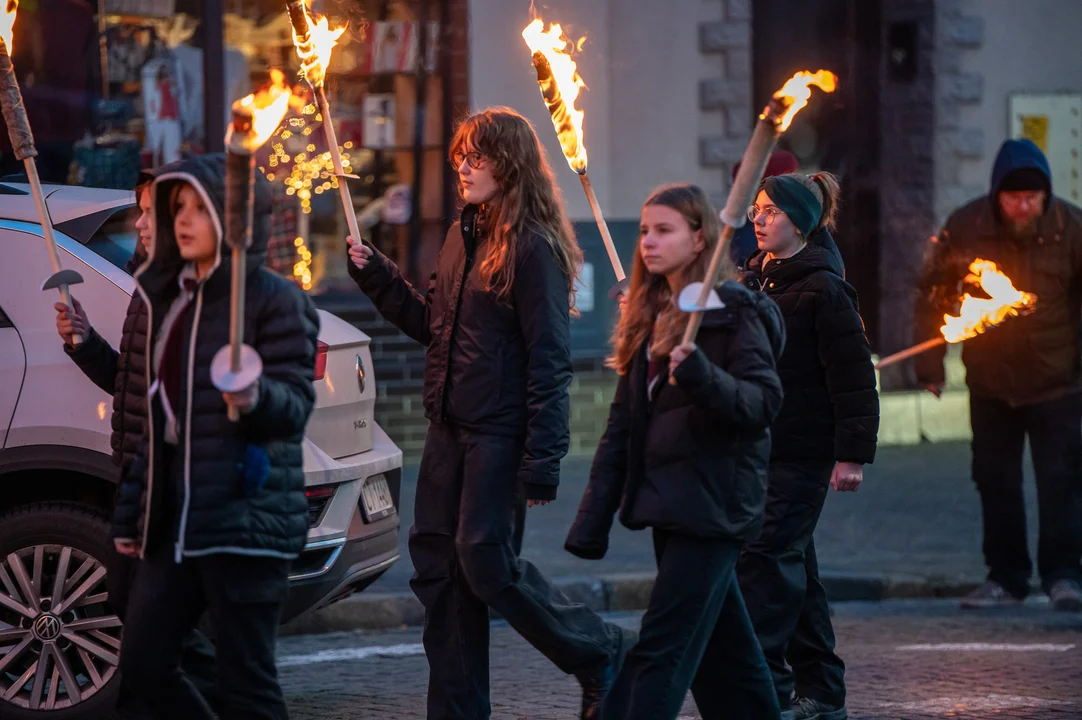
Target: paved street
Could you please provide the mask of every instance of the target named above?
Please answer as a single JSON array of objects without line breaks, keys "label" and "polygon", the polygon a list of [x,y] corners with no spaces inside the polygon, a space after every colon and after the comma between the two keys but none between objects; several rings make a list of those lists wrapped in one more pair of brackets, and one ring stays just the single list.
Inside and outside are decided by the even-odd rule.
[{"label": "paved street", "polygon": [[[1044,601],[1032,600],[1019,609],[1002,612],[962,613],[953,601],[927,600],[838,604],[835,617],[841,654],[847,662],[851,717],[858,719],[991,718],[1082,718],[1082,615],[1054,614]],[[295,720],[333,720],[423,717],[427,669],[417,628],[376,633],[352,633],[284,638],[279,651],[283,684]],[[491,640],[493,718],[564,720],[577,717],[578,683],[563,675],[505,625],[494,622]],[[615,621],[636,627],[638,615],[614,616]],[[699,718],[689,697],[683,714],[687,718]]]},{"label": "paved street", "polygon": [[[816,533],[819,560],[823,574],[908,575],[957,583],[983,581],[985,570],[980,550],[981,534],[979,499],[969,473],[970,453],[966,442],[880,448],[875,463],[866,468],[864,484],[858,493],[830,493]],[[579,560],[563,550],[564,538],[577,510],[588,477],[590,458],[570,458],[563,462],[559,495],[555,503],[528,511],[523,555],[553,577],[585,577],[624,572],[652,572],[655,566],[648,532],[629,532],[616,522],[607,557],[601,561]],[[416,467],[405,470],[401,503],[403,532],[400,537],[401,559],[369,592],[407,592],[412,568],[404,541],[411,522],[416,485]],[[1037,526],[1034,481],[1026,458],[1026,494],[1031,553],[1035,555]]]}]

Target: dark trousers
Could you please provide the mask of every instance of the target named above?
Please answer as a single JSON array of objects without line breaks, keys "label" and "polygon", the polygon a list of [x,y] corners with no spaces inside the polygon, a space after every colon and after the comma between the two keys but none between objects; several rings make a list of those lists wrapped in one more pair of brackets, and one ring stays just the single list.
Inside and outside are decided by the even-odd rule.
[{"label": "dark trousers", "polygon": [[[194,629],[184,637],[180,667],[191,682],[212,707],[218,707],[216,680],[216,656],[214,644],[199,630]],[[109,559],[107,579],[110,605],[122,621],[126,621],[130,595],[141,561],[112,551]],[[123,720],[134,720],[149,717],[149,713],[133,692],[127,679],[121,674],[117,703],[118,716]]]},{"label": "dark trousers", "polygon": [[1023,448],[1028,434],[1037,488],[1039,532],[1037,569],[1044,588],[1061,579],[1082,580],[1080,561],[1082,557],[1082,394],[1076,393],[1054,401],[1014,408],[1003,402],[985,397],[970,396],[972,433],[972,476],[980,495],[983,520],[983,549],[990,579],[1021,599],[1027,594],[1033,569],[1028,551],[1023,486]]},{"label": "dark trousers", "polygon": [[781,716],[772,681],[736,579],[735,569],[742,545],[738,540],[700,539],[655,529],[654,542],[658,573],[637,642],[631,649],[602,708],[603,720],[671,720],[677,718],[690,687],[703,720],[770,720]]},{"label": "dark trousers", "polygon": [[835,640],[825,591],[819,580],[813,534],[825,501],[833,463],[791,463],[771,462],[763,529],[759,538],[745,546],[738,567],[739,581],[783,709],[789,708],[792,694],[839,706],[845,703],[844,664],[835,652]]},{"label": "dark trousers", "polygon": [[209,611],[217,639],[218,716],[223,720],[282,719],[289,717],[277,679],[274,653],[281,610],[288,591],[288,560],[222,554],[174,562],[172,550],[168,545],[146,559],[138,573],[131,595],[121,652],[121,670],[130,688],[156,719],[197,720],[215,718],[207,702],[181,668],[184,645],[204,611]]},{"label": "dark trousers", "polygon": [[522,455],[522,440],[473,433],[444,423],[433,423],[429,428],[419,471],[414,525],[410,532],[409,548],[415,571],[410,585],[426,610],[423,640],[430,668],[428,715],[430,719],[482,720],[489,716],[489,607],[565,673],[591,672],[603,668],[618,651],[622,632],[582,604],[573,603],[531,564],[517,557],[512,544],[520,492],[517,474]]}]

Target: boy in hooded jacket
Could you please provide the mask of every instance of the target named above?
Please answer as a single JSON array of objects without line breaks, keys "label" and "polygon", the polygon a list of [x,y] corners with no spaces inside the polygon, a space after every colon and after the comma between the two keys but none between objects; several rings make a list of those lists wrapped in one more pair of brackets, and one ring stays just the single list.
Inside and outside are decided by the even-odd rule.
[{"label": "boy in hooded jacket", "polygon": [[[292,283],[263,268],[270,212],[270,186],[260,173],[256,175],[253,241],[247,252],[244,341],[259,353],[264,373],[248,389],[224,394],[211,383],[211,359],[229,340],[231,254],[222,250],[225,185],[224,156],[212,155],[188,160],[156,179],[151,193],[156,232],[147,261],[136,273],[137,289],[147,307],[148,432],[119,490],[112,534],[118,551],[143,558],[130,601],[121,655],[121,669],[156,718],[214,718],[206,702],[179,667],[183,639],[206,609],[217,632],[220,718],[286,718],[287,712],[277,679],[274,657],[278,621],[288,590],[288,564],[303,548],[307,531],[307,504],[303,489],[301,440],[314,403],[313,375],[319,320],[311,300]],[[240,412],[238,423],[227,419],[230,405]]]}]

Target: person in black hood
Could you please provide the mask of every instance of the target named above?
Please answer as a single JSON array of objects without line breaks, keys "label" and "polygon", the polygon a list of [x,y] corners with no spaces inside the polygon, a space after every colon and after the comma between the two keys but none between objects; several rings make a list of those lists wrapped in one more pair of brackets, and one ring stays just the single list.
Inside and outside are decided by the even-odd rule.
[{"label": "person in black hood", "polygon": [[461,221],[450,228],[425,294],[415,291],[392,262],[368,244],[349,237],[349,272],[382,315],[426,347],[423,403],[430,423],[419,471],[414,524],[408,544],[415,571],[410,586],[426,609],[424,643],[430,666],[428,718],[478,720],[489,717],[488,656],[489,607],[562,670],[577,677],[583,689],[582,717],[595,719],[625,645],[624,633],[582,604],[573,603],[532,565],[514,552],[515,509],[523,492],[531,507],[555,500],[561,460],[569,446],[570,323],[575,279],[583,257],[567,221],[551,170],[531,123],[510,108],[490,108],[464,120],[452,140],[449,159],[456,170],[466,204]]},{"label": "person in black hood", "polygon": [[[210,155],[181,163],[154,181],[151,204],[157,221],[148,259],[136,272],[137,289],[147,308],[148,430],[119,489],[112,532],[118,551],[143,558],[132,589],[121,652],[120,669],[154,717],[193,720],[215,716],[180,667],[183,640],[207,609],[217,633],[220,718],[286,718],[287,711],[276,676],[274,654],[279,616],[288,591],[288,564],[302,549],[307,532],[307,507],[303,487],[301,440],[314,400],[313,376],[319,319],[311,300],[294,284],[262,267],[270,212],[268,182],[256,174],[253,240],[247,254],[244,339],[262,358],[263,373],[249,388],[235,393],[220,393],[210,380],[211,359],[229,340],[231,254],[221,252],[225,169],[222,155]],[[230,405],[240,412],[238,423],[227,419]]]},{"label": "person in black hood", "polygon": [[[137,292],[132,295],[123,325],[119,350],[114,349],[92,326],[80,303],[72,297],[74,308],[56,302],[58,332],[64,341],[64,350],[91,381],[113,397],[111,444],[118,484],[133,462],[139,443],[146,431],[146,385],[145,375],[147,335],[147,311],[141,295]],[[198,630],[194,629],[185,639],[182,666],[199,690],[213,705],[217,703],[214,666],[215,658],[213,644]],[[134,226],[137,234],[135,250],[124,270],[131,275],[145,261],[154,236],[150,186],[157,175],[168,172],[176,166],[167,165],[160,168],[141,172],[135,193],[139,214]],[[137,559],[114,551],[107,566],[110,604],[122,621],[126,618],[129,595],[139,563]],[[121,677],[117,706],[120,717],[133,719],[147,716],[134,697],[125,679]],[[78,347],[71,344],[73,333],[83,338]]]},{"label": "person in black hood", "polygon": [[776,300],[785,318],[788,340],[778,365],[785,399],[773,426],[770,475],[762,534],[745,547],[737,572],[786,717],[801,719],[840,720],[846,717],[843,663],[834,652],[835,643],[825,592],[819,578],[813,535],[830,486],[837,491],[857,491],[863,479],[862,465],[873,462],[877,443],[879,404],[870,349],[857,308],[856,292],[844,280],[844,264],[829,231],[833,227],[839,189],[835,176],[821,172],[813,176],[790,174],[765,179],[749,214],[761,249],[749,262],[747,282]]},{"label": "person in black hood", "polygon": [[631,650],[602,710],[605,720],[639,718],[676,719],[690,687],[702,717],[765,720],[781,717],[772,681],[734,574],[742,543],[756,536],[762,523],[770,445],[769,426],[782,403],[781,383],[774,367],[786,336],[780,309],[764,295],[729,279],[717,288],[724,308],[705,312],[695,344],[680,344],[689,319],[675,301],[687,283],[702,281],[721,232],[717,214],[699,187],[678,184],[657,189],[645,202],[627,300],[614,336],[611,362],[620,376],[607,427],[596,454],[587,488],[564,547],[575,555],[598,560],[606,553],[613,517],[619,507],[621,522],[631,529],[652,528],[658,573],[637,643]]},{"label": "person in black hood", "polygon": [[[967,287],[970,264],[978,258],[993,262],[1012,280],[1014,287],[1037,295],[1036,310],[1027,316],[1007,318],[1000,326],[963,342],[962,355],[970,397],[972,436],[972,477],[980,496],[983,521],[983,551],[989,571],[986,582],[963,600],[963,608],[980,608],[1018,604],[1028,593],[1032,568],[1027,542],[1022,463],[1025,440],[1029,439],[1038,492],[1040,532],[1036,567],[1043,587],[1057,610],[1082,611],[1082,311],[1082,210],[1053,195],[1048,160],[1030,139],[1004,141],[993,166],[990,192],[955,211],[930,245],[916,298],[914,340],[938,337],[944,314],[955,314],[963,291],[982,297],[982,291]],[[920,355],[915,362],[917,382],[938,396],[944,387],[944,346]]]}]

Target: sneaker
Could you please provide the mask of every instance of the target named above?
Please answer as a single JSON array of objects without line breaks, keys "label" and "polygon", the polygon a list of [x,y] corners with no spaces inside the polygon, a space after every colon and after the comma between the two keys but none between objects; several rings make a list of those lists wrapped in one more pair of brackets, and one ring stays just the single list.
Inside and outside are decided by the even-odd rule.
[{"label": "sneaker", "polygon": [[961,608],[966,609],[982,609],[1017,606],[1023,601],[1009,593],[1004,587],[994,581],[988,580],[975,590],[964,597],[961,602]]},{"label": "sneaker", "polygon": [[795,711],[791,709],[781,710],[780,720],[795,720]]},{"label": "sneaker", "polygon": [[847,709],[844,704],[840,707],[832,705],[810,698],[797,698],[793,705],[793,720],[848,720],[848,714]]},{"label": "sneaker", "polygon": [[1073,612],[1082,611],[1082,588],[1076,580],[1064,579],[1055,582],[1048,590],[1048,595],[1054,609],[1058,611]]}]

